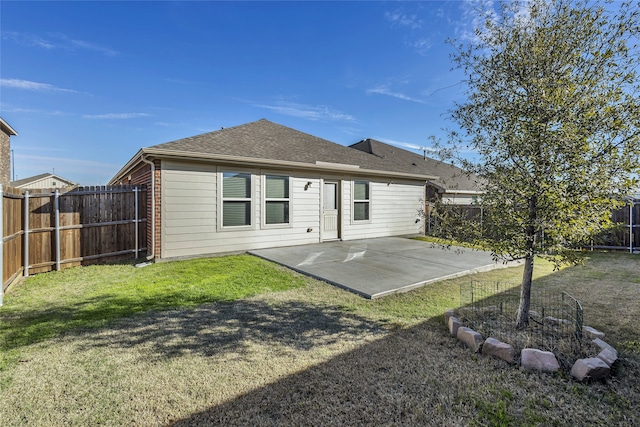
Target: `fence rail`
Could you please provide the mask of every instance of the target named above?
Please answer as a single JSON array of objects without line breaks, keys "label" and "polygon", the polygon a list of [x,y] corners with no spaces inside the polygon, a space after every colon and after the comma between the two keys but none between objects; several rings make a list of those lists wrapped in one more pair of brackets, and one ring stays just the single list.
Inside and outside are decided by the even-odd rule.
[{"label": "fence rail", "polygon": [[[611,221],[613,225],[610,229],[594,237],[587,246],[592,249],[604,249],[625,250],[632,252],[640,250],[640,199],[632,199],[627,201],[627,205],[611,212]],[[455,237],[464,241],[469,235],[480,236],[486,235],[486,222],[484,213],[481,207],[474,205],[442,205],[438,208],[444,211],[439,214],[447,216],[447,220],[454,225],[454,229],[458,236],[444,236],[437,215],[430,213],[427,218],[426,234],[438,237]]]},{"label": "fence rail", "polygon": [[1,201],[0,206],[2,220],[0,254],[2,277],[2,288],[0,294],[0,305],[2,293],[18,278],[32,274],[99,262],[138,257],[147,250],[146,245],[147,200],[145,188],[136,186],[80,187],[65,192],[57,190],[19,190],[0,186]]},{"label": "fence rail", "polygon": [[472,281],[471,283],[461,285],[460,292],[461,300],[460,319],[466,324],[486,337],[490,336],[509,343],[519,349],[533,347],[559,354],[577,356],[588,349],[583,349],[583,309],[579,301],[567,293],[548,290],[536,289],[532,291],[531,296],[528,329],[521,331],[515,328],[520,300],[520,287],[514,283]]}]

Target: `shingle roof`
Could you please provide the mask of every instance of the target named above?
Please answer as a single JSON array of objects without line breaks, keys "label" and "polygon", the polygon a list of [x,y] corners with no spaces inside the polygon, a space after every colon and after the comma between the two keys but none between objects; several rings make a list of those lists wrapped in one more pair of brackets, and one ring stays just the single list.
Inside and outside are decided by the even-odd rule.
[{"label": "shingle roof", "polygon": [[10,136],[14,136],[19,134],[1,117],[0,118],[0,130]]},{"label": "shingle roof", "polygon": [[64,182],[68,183],[70,185],[74,185],[73,182],[54,174],[50,173],[41,174],[9,182],[11,187],[19,187],[29,183],[36,182],[49,177],[52,177]]},{"label": "shingle roof", "polygon": [[146,152],[165,152],[187,153],[196,158],[197,154],[232,156],[247,159],[254,159],[313,164],[320,162],[348,165],[356,165],[363,169],[381,171],[402,173],[432,177],[432,174],[424,174],[422,169],[357,150],[281,125],[262,119],[254,122],[165,143],[149,147]]},{"label": "shingle roof", "polygon": [[479,178],[473,174],[468,175],[461,169],[455,166],[427,157],[372,139],[366,139],[350,146],[350,148],[362,151],[379,157],[395,164],[401,168],[410,169],[417,173],[428,175],[434,175],[440,178],[431,182],[445,190],[470,191],[479,191]]}]

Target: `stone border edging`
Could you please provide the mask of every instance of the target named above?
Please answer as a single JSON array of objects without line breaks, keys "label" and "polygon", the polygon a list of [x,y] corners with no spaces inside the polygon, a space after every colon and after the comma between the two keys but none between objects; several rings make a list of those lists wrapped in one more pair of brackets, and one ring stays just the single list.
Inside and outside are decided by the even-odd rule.
[{"label": "stone border edging", "polygon": [[[480,333],[462,325],[461,321],[456,317],[454,309],[449,309],[444,312],[445,324],[448,328],[451,335],[467,345],[473,352],[495,357],[505,361],[510,364],[516,363],[515,356],[515,349],[510,344],[502,342],[492,337],[484,339]],[[600,349],[600,353],[595,357],[578,359],[573,365],[569,374],[579,381],[608,379],[611,374],[611,368],[618,358],[617,350],[603,340],[605,334],[589,326],[583,326],[584,335],[592,338],[592,342]],[[521,350],[520,366],[527,370],[549,373],[557,372],[560,368],[559,362],[553,353],[531,348],[526,348]]]}]

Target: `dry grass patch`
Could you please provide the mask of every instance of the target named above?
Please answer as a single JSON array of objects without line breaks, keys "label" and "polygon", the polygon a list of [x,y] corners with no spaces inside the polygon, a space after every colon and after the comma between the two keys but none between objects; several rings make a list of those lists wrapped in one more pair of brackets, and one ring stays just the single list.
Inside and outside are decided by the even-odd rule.
[{"label": "dry grass patch", "polygon": [[[457,306],[460,287],[470,277],[447,281],[405,294],[369,301],[317,281],[302,278],[306,285],[285,291],[265,293],[231,302],[216,302],[123,318],[104,328],[67,330],[53,338],[19,347],[19,362],[0,373],[0,419],[3,425],[267,425],[640,425],[637,408],[640,403],[640,352],[634,347],[640,328],[631,318],[640,311],[640,283],[636,282],[640,258],[614,254],[597,254],[584,265],[552,273],[551,266],[540,263],[535,285],[566,290],[583,301],[587,323],[606,332],[611,343],[619,346],[621,358],[610,381],[588,385],[578,383],[565,375],[539,375],[506,365],[501,361],[474,355],[455,339],[450,338],[441,317],[445,308]],[[523,268],[512,268],[475,275],[476,280],[518,280]],[[629,313],[617,314],[618,303]]]}]

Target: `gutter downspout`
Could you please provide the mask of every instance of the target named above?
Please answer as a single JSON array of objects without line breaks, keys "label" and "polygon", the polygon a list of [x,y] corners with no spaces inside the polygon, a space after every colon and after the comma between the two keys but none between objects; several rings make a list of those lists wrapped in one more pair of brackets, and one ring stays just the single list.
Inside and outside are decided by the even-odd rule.
[{"label": "gutter downspout", "polygon": [[150,254],[148,250],[147,260],[152,260],[155,256],[155,241],[156,237],[155,222],[156,211],[155,206],[155,165],[153,161],[146,159],[144,153],[141,156],[141,161],[151,166],[151,224],[152,233],[151,236],[151,249]]}]

